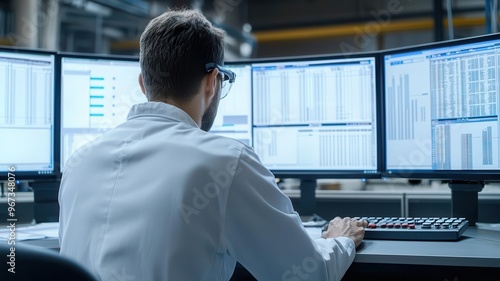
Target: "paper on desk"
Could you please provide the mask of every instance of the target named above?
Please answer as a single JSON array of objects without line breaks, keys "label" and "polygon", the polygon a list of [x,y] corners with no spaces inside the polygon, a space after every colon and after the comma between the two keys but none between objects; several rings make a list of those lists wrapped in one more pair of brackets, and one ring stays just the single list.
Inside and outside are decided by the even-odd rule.
[{"label": "paper on desk", "polygon": [[59,236],[59,224],[60,223],[57,222],[53,223],[40,223],[35,225],[19,228],[18,231],[21,232],[33,234],[43,235],[47,238],[58,238]]},{"label": "paper on desk", "polygon": [[[52,238],[59,238],[58,231],[59,227],[59,223],[41,223],[35,225],[25,226],[16,228],[14,232],[15,234],[15,239],[18,241],[37,239]],[[8,240],[10,235],[12,235],[10,229],[6,228],[0,230],[0,240]]]},{"label": "paper on desk", "polygon": [[[15,240],[18,241],[30,240],[37,239],[44,239],[45,237],[44,235],[27,233],[15,231]],[[10,235],[11,235],[10,231],[1,230],[0,233],[0,241],[5,240],[5,241],[8,240]]]}]

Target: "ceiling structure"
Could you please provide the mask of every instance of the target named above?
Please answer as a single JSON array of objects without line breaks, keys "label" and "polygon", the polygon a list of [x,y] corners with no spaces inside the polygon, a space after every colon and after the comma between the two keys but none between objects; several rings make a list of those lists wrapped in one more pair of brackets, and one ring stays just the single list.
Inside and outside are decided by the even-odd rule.
[{"label": "ceiling structure", "polygon": [[[59,12],[60,28],[58,35],[60,50],[64,51],[104,53],[138,54],[138,39],[148,21],[171,7],[189,6],[201,10],[216,25],[226,30],[227,36],[228,54],[229,58],[260,57],[279,55],[292,55],[304,53],[318,53],[338,50],[339,40],[350,44],[359,50],[384,48],[390,40],[382,40],[381,33],[427,30],[430,35],[422,36],[424,41],[445,39],[446,22],[436,26],[436,14],[443,18],[446,14],[446,0],[353,0],[347,1],[331,0],[165,0],[59,0],[60,6]],[[473,26],[484,25],[485,0],[452,0],[452,5],[456,26]],[[377,37],[370,45],[360,47],[355,38],[367,34]]]}]

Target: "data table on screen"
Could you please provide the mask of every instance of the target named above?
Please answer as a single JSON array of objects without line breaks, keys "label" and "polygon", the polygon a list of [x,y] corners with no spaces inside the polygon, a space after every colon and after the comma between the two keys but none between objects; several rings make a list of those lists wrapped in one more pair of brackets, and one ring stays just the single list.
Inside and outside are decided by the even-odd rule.
[{"label": "data table on screen", "polygon": [[54,169],[54,91],[55,55],[35,52],[4,52],[0,49],[0,130],[1,134],[0,143],[0,171],[6,172],[10,167],[14,167],[17,172],[29,172],[35,174],[52,174]]},{"label": "data table on screen", "polygon": [[466,43],[455,42],[448,46],[423,46],[419,49],[408,51],[400,50],[384,56],[385,72],[386,136],[387,146],[387,170],[492,170],[500,168],[500,159],[499,140],[500,124],[498,119],[500,91],[500,40],[495,40]]},{"label": "data table on screen", "polygon": [[307,61],[294,61],[254,64],[252,68],[253,76],[253,116],[254,148],[264,164],[272,170],[354,170],[370,172],[377,171],[377,130],[376,69],[374,57],[327,59]]}]

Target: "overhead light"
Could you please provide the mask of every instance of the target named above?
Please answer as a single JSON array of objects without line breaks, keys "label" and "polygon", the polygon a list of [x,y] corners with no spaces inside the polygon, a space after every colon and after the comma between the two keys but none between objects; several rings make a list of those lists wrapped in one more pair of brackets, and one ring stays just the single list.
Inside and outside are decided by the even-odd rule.
[{"label": "overhead light", "polygon": [[253,51],[253,47],[250,43],[246,42],[244,42],[240,44],[240,54],[244,57],[249,57],[251,56]]},{"label": "overhead light", "polygon": [[242,30],[247,33],[251,33],[252,29],[252,27],[250,23],[245,23],[244,25],[243,23]]}]

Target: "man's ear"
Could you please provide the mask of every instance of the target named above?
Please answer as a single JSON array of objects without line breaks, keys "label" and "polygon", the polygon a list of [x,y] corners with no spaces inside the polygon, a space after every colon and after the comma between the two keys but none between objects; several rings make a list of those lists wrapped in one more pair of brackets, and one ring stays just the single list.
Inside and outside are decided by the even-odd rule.
[{"label": "man's ear", "polygon": [[146,91],[144,85],[142,74],[141,72],[138,77],[138,80],[141,90],[144,95],[146,95]]},{"label": "man's ear", "polygon": [[217,83],[220,83],[218,77],[219,71],[218,69],[214,69],[214,70],[207,75],[206,74],[205,81],[205,92],[207,101],[210,101],[212,97],[213,98],[215,97],[217,89]]}]

